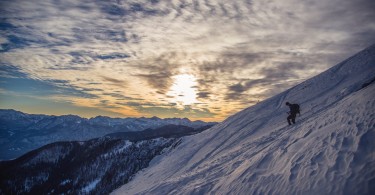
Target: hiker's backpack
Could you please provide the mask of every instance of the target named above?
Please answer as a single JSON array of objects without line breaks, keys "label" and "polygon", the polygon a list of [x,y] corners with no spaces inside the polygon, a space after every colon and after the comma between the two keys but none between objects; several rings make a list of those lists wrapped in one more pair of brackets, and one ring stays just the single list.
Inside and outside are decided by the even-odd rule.
[{"label": "hiker's backpack", "polygon": [[300,108],[299,104],[293,104],[293,110],[296,114],[300,114]]}]

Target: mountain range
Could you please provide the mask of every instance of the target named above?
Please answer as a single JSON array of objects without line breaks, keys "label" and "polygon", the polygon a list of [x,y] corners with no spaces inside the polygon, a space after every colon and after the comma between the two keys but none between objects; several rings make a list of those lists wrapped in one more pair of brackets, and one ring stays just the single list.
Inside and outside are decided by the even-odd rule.
[{"label": "mountain range", "polygon": [[191,128],[198,129],[207,125],[217,124],[213,122],[191,121],[186,118],[173,118],[161,119],[157,117],[147,118],[113,118],[101,116],[88,119],[73,115],[54,116],[35,114],[28,114],[13,110],[6,110],[2,109],[0,112],[0,143],[2,147],[0,149],[0,160],[7,160],[16,158],[30,151],[50,143],[61,141],[83,141],[104,136],[108,134],[122,132],[133,132],[142,131],[148,129],[154,129],[169,125],[185,126]]}]

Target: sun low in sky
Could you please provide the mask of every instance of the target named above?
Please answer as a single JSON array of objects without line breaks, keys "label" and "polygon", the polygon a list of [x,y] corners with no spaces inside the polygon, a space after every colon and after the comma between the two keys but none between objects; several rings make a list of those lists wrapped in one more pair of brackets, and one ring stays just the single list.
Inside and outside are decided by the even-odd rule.
[{"label": "sun low in sky", "polygon": [[172,77],[173,83],[168,92],[167,91],[167,96],[171,96],[171,102],[174,103],[180,107],[184,107],[186,105],[192,105],[198,103],[197,96],[197,88],[196,90],[197,83],[196,79],[193,75],[185,74],[180,74]]},{"label": "sun low in sky", "polygon": [[0,6],[0,108],[14,109],[29,113],[54,114],[75,114],[85,117],[104,115],[114,117],[186,117],[193,120],[220,121],[234,113],[285,90],[331,67],[375,42],[375,3],[371,0],[311,0],[307,1],[289,0],[281,1],[241,0],[237,1],[217,0],[122,0],[104,1],[68,0],[64,1],[44,0],[23,1],[19,0],[2,0]]}]

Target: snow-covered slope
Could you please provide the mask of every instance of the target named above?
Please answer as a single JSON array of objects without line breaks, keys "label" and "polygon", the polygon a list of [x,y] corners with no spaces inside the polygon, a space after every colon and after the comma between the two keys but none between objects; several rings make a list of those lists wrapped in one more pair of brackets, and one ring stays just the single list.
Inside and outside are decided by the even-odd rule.
[{"label": "snow-covered slope", "polygon": [[[306,81],[282,93],[233,115],[223,122],[202,133],[192,136],[183,138],[182,142],[176,149],[153,160],[148,168],[138,174],[131,182],[116,190],[113,194],[375,194],[375,86],[374,82],[375,74],[375,45],[374,45],[317,76]],[[288,108],[284,105],[286,101],[300,104],[302,112],[295,125],[288,126],[286,120]]]}]

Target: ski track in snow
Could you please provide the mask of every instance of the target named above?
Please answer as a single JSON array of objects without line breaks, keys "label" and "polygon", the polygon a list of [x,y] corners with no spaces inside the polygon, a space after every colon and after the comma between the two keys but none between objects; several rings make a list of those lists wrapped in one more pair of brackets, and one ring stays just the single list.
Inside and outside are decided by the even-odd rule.
[{"label": "ski track in snow", "polygon": [[[153,160],[148,168],[136,175],[132,181],[114,192],[114,194],[373,194],[375,190],[375,83],[361,90],[362,84],[374,78],[375,74],[375,45],[348,59],[327,71],[259,104],[244,110],[230,117],[225,121],[202,133],[184,138],[182,142],[176,149]],[[301,105],[302,112],[295,125],[287,126],[285,101],[295,102]]]}]

